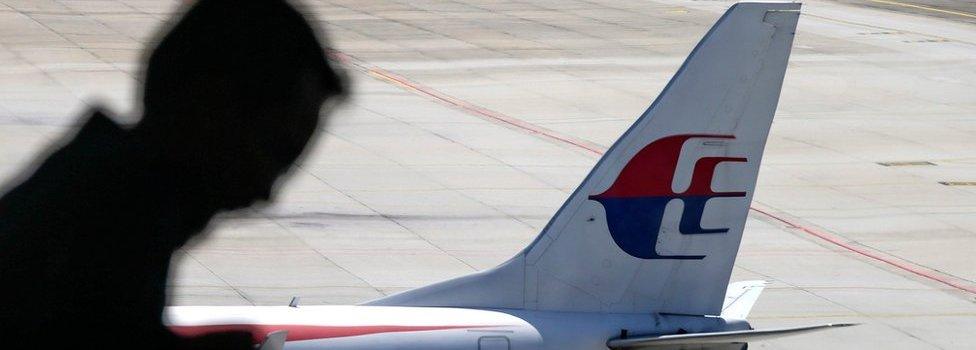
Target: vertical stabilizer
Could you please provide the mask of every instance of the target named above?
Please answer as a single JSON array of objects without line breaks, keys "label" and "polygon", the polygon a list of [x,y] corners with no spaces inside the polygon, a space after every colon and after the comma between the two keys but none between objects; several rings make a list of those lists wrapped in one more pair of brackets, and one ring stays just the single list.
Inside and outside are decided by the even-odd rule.
[{"label": "vertical stabilizer", "polygon": [[652,105],[610,149],[529,247],[509,261],[495,269],[420,288],[369,303],[376,305],[451,306],[594,312],[654,312],[717,316],[722,311],[723,301],[756,183],[760,161],[777,104],[799,14],[799,3],[739,3],[730,8],[705,36]]}]

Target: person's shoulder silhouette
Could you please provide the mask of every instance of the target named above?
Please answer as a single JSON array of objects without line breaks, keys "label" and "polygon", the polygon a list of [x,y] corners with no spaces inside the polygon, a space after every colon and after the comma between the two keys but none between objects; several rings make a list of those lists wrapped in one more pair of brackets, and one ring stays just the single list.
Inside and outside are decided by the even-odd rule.
[{"label": "person's shoulder silhouette", "polygon": [[161,322],[171,253],[204,229],[214,214],[269,199],[276,181],[295,162],[318,128],[320,109],[326,100],[343,94],[343,82],[326,60],[323,46],[302,14],[283,0],[203,0],[194,4],[168,28],[148,56],[142,97],[143,117],[133,128],[122,128],[99,110],[92,111],[77,134],[40,163],[34,173],[0,199],[0,301],[0,332],[9,345],[45,348],[64,341],[77,344],[96,344],[101,348],[251,348],[249,333],[216,334],[196,339],[182,339],[169,332]]}]

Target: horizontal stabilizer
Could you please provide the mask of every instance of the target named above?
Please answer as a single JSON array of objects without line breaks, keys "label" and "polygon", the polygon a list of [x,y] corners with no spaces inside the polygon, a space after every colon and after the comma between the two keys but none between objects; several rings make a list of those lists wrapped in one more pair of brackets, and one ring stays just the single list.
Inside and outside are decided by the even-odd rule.
[{"label": "horizontal stabilizer", "polygon": [[612,349],[654,349],[660,347],[670,347],[678,345],[697,345],[743,343],[765,340],[784,336],[795,335],[833,328],[853,326],[857,324],[826,324],[814,326],[765,330],[751,330],[705,333],[700,333],[669,335],[646,337],[635,337],[623,339],[615,339],[608,341],[607,346]]},{"label": "horizontal stabilizer", "polygon": [[762,292],[767,282],[760,280],[746,281],[732,283],[728,286],[721,314],[721,317],[727,319],[737,319],[744,320],[746,318]]}]

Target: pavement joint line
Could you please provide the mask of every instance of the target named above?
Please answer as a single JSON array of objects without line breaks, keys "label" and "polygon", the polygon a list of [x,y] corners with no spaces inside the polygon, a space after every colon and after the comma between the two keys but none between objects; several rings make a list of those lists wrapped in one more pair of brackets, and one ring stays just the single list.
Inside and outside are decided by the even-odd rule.
[{"label": "pavement joint line", "polygon": [[191,259],[206,270],[212,275],[233,291],[236,295],[253,306],[256,305],[254,301],[249,298],[238,286],[233,285],[230,283],[220,275],[218,274],[209,266],[200,261],[197,257],[193,255],[189,249],[181,249],[183,252],[185,257]]},{"label": "pavement joint line", "polygon": [[[427,238],[405,225],[402,220],[388,214],[383,213],[345,191],[339,189],[335,187],[323,178],[310,171],[306,171],[306,173],[317,179],[331,188],[339,192],[348,199],[352,200],[371,211],[380,217],[391,222],[406,231],[414,235],[418,238],[429,244],[434,248],[476,272],[479,270],[459,257],[452,254],[442,247],[431,241]],[[365,280],[371,287],[384,288],[375,286],[359,276],[355,277]],[[351,143],[351,141],[343,139],[340,135],[333,135],[333,137],[339,138]],[[332,262],[339,266],[337,262]]]},{"label": "pavement joint line", "polygon": [[964,285],[942,276],[937,272],[912,266],[908,264],[884,256],[856,246],[843,241],[841,238],[829,233],[795,223],[785,218],[776,215],[766,210],[752,206],[750,210],[754,211],[781,223],[791,229],[795,229],[821,239],[855,253],[884,263],[913,274],[964,291],[971,293],[976,294],[976,287]]},{"label": "pavement joint line", "polygon": [[348,54],[333,50],[329,52],[330,57],[364,72],[373,77],[390,83],[419,95],[425,96],[453,107],[457,108],[481,118],[510,125],[536,135],[583,149],[596,155],[602,155],[604,151],[602,146],[588,141],[562,134],[467,102],[463,100],[453,97],[412,81],[404,77],[363,62]]},{"label": "pavement joint line", "polygon": [[[445,94],[396,74],[371,65],[348,54],[331,49],[328,54],[333,59],[362,71],[373,77],[393,84],[422,96],[425,96],[462,110],[481,118],[497,121],[521,129],[529,134],[568,144],[602,156],[605,152],[605,148],[595,143],[559,133],[513,117],[475,105],[466,101]],[[836,235],[804,225],[779,215],[775,214],[768,210],[750,206],[750,210],[782,224],[789,228],[802,232],[864,257],[872,259],[923,278],[969,293],[976,294],[976,286],[969,286],[956,282],[949,278],[941,276],[939,272],[917,267],[911,265],[856,246],[848,243]]]},{"label": "pavement joint line", "polygon": [[[348,269],[329,257],[326,253],[315,247],[311,244],[302,236],[292,230],[281,222],[280,219],[263,213],[259,215],[270,221],[285,232],[301,242],[305,245],[305,249],[300,250],[310,250],[318,256],[347,274],[354,277],[366,286],[349,286],[352,287],[359,287],[372,289],[381,295],[385,295],[379,288],[371,284],[362,277],[353,273]],[[304,169],[299,169],[302,171],[310,175],[312,173]]]},{"label": "pavement joint line", "polygon": [[[501,209],[469,195],[462,190],[450,188],[447,184],[425,175],[414,166],[406,164],[402,164],[396,159],[391,159],[385,156],[378,154],[374,155],[389,160],[394,163],[404,167],[413,171],[417,171],[430,181],[437,183],[445,188],[473,201],[477,202],[496,211],[506,217],[522,224],[531,229],[536,228],[516,215],[512,215]],[[492,156],[488,155],[448,137],[446,137],[438,133],[416,125],[407,121],[391,118],[406,125],[418,128],[447,142],[459,145],[473,152],[477,153],[506,165],[510,168],[533,178],[541,182],[543,181],[528,173],[504,162]],[[385,115],[377,111],[374,111],[369,108],[363,107],[365,109],[378,114]]]},{"label": "pavement joint line", "polygon": [[930,11],[943,13],[956,15],[976,19],[976,14],[959,11],[948,10],[942,9],[926,6],[913,4],[887,0],[867,0],[871,2],[906,7],[920,9]]},{"label": "pavement joint line", "polygon": [[899,32],[899,33],[912,34],[932,38],[971,45],[976,45],[974,42],[966,41],[955,39],[951,39],[936,35],[908,30],[897,29],[893,28],[857,22],[838,19],[820,15],[818,15],[807,12],[801,15],[804,16],[816,18],[827,21],[832,22],[868,28]]}]

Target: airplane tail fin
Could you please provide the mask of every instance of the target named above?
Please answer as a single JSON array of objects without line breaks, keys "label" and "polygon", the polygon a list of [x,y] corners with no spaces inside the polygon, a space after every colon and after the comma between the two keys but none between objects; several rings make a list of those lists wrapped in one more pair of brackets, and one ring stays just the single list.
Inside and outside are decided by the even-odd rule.
[{"label": "airplane tail fin", "polygon": [[750,205],[766,140],[778,101],[799,14],[798,3],[740,3],[731,7],[704,37],[651,106],[607,152],[531,245],[512,259],[493,269],[416,289],[366,303],[372,305],[445,306],[596,312],[654,312],[699,315],[720,315],[724,297]]}]

